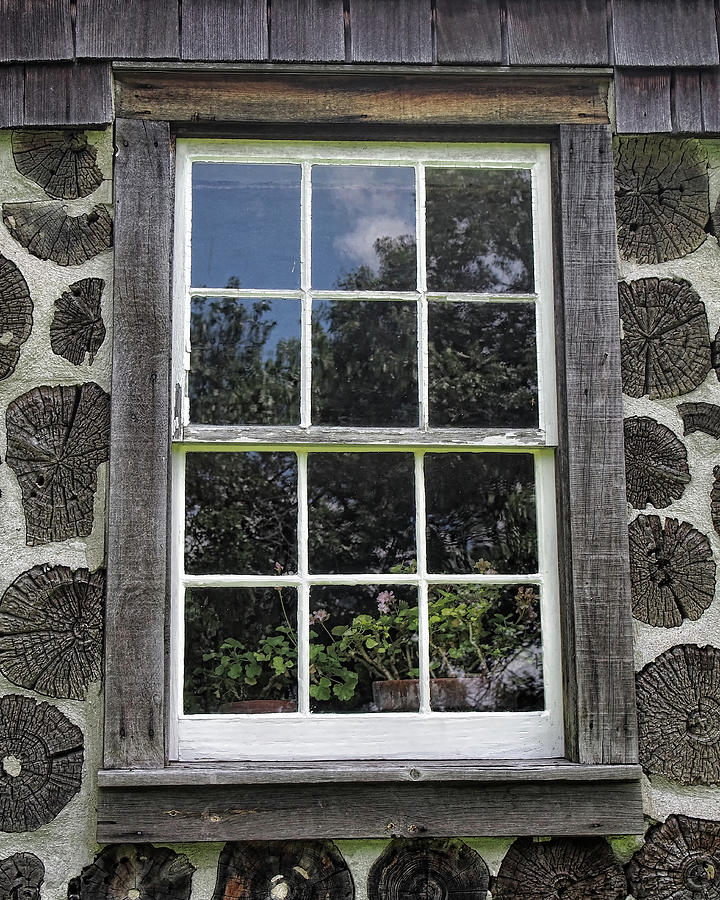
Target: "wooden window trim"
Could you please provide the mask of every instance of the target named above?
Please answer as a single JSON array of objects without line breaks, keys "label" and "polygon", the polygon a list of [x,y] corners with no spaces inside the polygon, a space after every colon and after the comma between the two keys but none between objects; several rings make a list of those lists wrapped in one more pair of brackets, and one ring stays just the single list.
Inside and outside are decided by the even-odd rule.
[{"label": "wooden window trim", "polygon": [[564,657],[566,758],[543,761],[369,762],[298,764],[167,764],[165,746],[166,648],[168,597],[168,536],[167,513],[170,390],[171,262],[173,238],[173,140],[170,122],[150,117],[116,119],[114,353],[109,515],[104,767],[99,774],[98,840],[102,842],[332,837],[352,838],[406,835],[603,834],[640,832],[642,817],[636,731],[624,473],[611,132],[607,124],[559,124],[544,131],[552,140],[556,180],[557,316],[560,428],[558,495]]}]

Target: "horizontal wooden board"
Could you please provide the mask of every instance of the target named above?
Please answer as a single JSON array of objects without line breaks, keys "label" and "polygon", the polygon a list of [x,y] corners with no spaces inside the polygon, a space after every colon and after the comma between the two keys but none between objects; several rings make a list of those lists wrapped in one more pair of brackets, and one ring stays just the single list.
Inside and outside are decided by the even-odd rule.
[{"label": "horizontal wooden board", "polygon": [[353,0],[349,1],[351,57],[353,62],[431,63],[432,57],[431,0]]},{"label": "horizontal wooden board", "polygon": [[617,69],[615,80],[616,128],[618,133],[652,133],[672,131],[672,119],[670,89],[671,75],[669,70],[636,69]]},{"label": "horizontal wooden board", "polygon": [[431,76],[389,75],[266,74],[186,73],[174,71],[154,74],[128,69],[116,71],[116,109],[118,115],[180,122],[305,123],[368,123],[410,125],[543,125],[561,123],[607,123],[608,78],[603,75],[573,74],[548,76],[523,74],[481,75],[452,75],[434,72]]},{"label": "horizontal wooden board", "polygon": [[290,61],[319,61],[324,62],[341,61],[345,60],[345,34],[343,0],[273,0],[271,8],[270,35],[270,55],[273,60]]},{"label": "horizontal wooden board", "polygon": [[103,788],[99,789],[97,842],[198,841],[373,838],[393,836],[416,837],[518,835],[599,835],[643,832],[640,780],[613,782],[576,782],[405,783],[238,785],[169,786],[164,788]]},{"label": "horizontal wooden board", "polygon": [[24,117],[23,103],[24,93],[24,67],[20,65],[13,65],[9,66],[0,66],[0,128],[9,128],[22,126]]},{"label": "horizontal wooden board", "polygon": [[82,63],[29,64],[25,66],[24,103],[23,123],[28,126],[47,126],[104,125],[112,122],[112,100],[110,66],[106,63]]},{"label": "horizontal wooden board", "polygon": [[717,65],[719,61],[714,0],[613,0],[613,28],[615,52],[615,61],[618,66],[660,67]]},{"label": "horizontal wooden board", "polygon": [[41,0],[41,2],[28,2],[28,0],[0,0],[0,61],[67,60],[73,58],[74,53],[70,4],[65,0]]},{"label": "horizontal wooden board", "polygon": [[179,0],[77,0],[76,25],[76,53],[79,58],[140,58],[177,58],[179,54]]},{"label": "horizontal wooden board", "polygon": [[462,782],[595,781],[626,781],[639,779],[641,771],[639,765],[613,765],[585,766],[562,760],[544,760],[463,761],[453,760],[410,760],[404,761],[370,760],[326,761],[289,763],[273,762],[236,764],[174,763],[162,769],[109,769],[98,772],[98,782],[101,787],[152,787],[189,785],[289,784],[375,782]]},{"label": "horizontal wooden board", "polygon": [[507,0],[507,20],[509,59],[510,64],[533,65],[607,65],[609,56],[607,32],[606,0],[574,0],[570,3],[565,0]]},{"label": "horizontal wooden board", "polygon": [[438,63],[502,63],[502,45],[500,15],[500,0],[436,0],[436,25],[437,59]]},{"label": "horizontal wooden board", "polygon": [[183,0],[182,9],[181,55],[184,60],[263,60],[268,56],[267,0]]}]

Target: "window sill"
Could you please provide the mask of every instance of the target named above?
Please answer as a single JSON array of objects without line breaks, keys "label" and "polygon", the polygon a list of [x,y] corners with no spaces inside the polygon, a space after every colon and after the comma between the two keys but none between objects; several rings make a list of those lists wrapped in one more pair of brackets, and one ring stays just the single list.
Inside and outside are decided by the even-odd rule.
[{"label": "window sill", "polygon": [[422,836],[562,835],[600,835],[641,833],[643,826],[639,765],[579,765],[560,759],[531,761],[354,761],[342,762],[234,764],[172,764],[162,769],[120,769],[99,771],[98,841],[102,843],[132,841],[218,841],[252,839],[417,837]]}]

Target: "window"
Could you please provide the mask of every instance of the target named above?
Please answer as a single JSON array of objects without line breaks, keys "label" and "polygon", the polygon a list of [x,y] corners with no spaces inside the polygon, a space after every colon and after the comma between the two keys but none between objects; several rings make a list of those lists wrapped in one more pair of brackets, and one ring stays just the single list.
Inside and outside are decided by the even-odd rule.
[{"label": "window", "polygon": [[374,758],[444,758],[450,741],[456,758],[559,757],[563,751],[554,464],[556,429],[549,147],[538,145],[362,144],[183,141],[177,145],[176,309],[185,329],[177,328],[175,384],[181,385],[183,413],[173,452],[174,558],[170,759],[186,760]]},{"label": "window", "polygon": [[[642,822],[635,721],[623,451],[611,136],[607,113],[607,78],[602,73],[496,76],[480,72],[378,72],[345,67],[335,72],[300,71],[284,73],[137,73],[116,69],[115,255],[104,758],[99,774],[98,837],[101,842],[376,837],[389,835],[614,834],[640,831]],[[538,521],[557,537],[557,555],[538,537],[538,570],[498,573],[545,588],[548,560],[557,561],[559,614],[541,608],[544,642],[560,639],[554,651],[544,647],[544,706],[560,682],[547,669],[556,664],[562,673],[562,746],[549,742],[551,757],[499,758],[491,742],[470,759],[449,737],[444,759],[419,758],[414,745],[392,759],[329,759],[326,742],[315,756],[307,748],[293,760],[247,759],[247,734],[238,725],[267,720],[281,732],[296,720],[362,719],[361,734],[371,723],[433,718],[459,724],[505,713],[432,711],[430,655],[421,666],[418,712],[211,714],[211,724],[236,729],[236,746],[223,757],[213,730],[190,736],[184,760],[176,740],[181,676],[169,663],[181,659],[177,599],[171,608],[169,549],[184,527],[184,513],[169,527],[170,461],[220,453],[237,467],[253,453],[282,454],[296,461],[307,451],[309,488],[315,459],[355,453],[369,459],[382,455],[368,432],[393,431],[394,446],[381,456],[420,459],[533,457],[533,471],[553,458],[556,516],[544,501],[543,479],[534,477]],[[373,150],[387,167],[485,170],[497,152],[507,168],[541,170],[534,143],[549,147],[550,182],[537,178],[536,201],[551,184],[552,200],[539,202],[532,216],[552,214],[532,246],[535,262],[551,252],[555,291],[545,292],[543,277],[520,289],[524,298],[470,296],[465,286],[450,300],[431,283],[385,292],[372,301],[323,284],[324,298],[305,294],[313,283],[250,288],[247,277],[230,270],[195,296],[218,298],[233,274],[242,280],[224,299],[252,304],[303,304],[310,335],[301,348],[312,351],[312,305],[369,303],[364,309],[402,311],[405,303],[456,309],[539,307],[554,293],[554,323],[539,316],[536,337],[543,361],[555,350],[558,413],[553,436],[551,376],[539,369],[538,422],[499,428],[502,440],[482,444],[485,423],[435,422],[429,384],[427,430],[460,432],[461,446],[428,445],[419,424],[313,422],[312,359],[306,359],[305,419],[270,424],[193,422],[191,376],[188,417],[170,372],[171,347],[182,347],[187,323],[172,312],[173,246],[183,246],[192,226],[175,211],[175,163],[183,164],[182,138],[207,137],[211,126],[221,138],[335,140],[340,135],[363,146],[350,160],[334,152],[318,160],[291,154],[277,161],[235,156],[223,165],[327,166],[329,174],[366,163]],[[370,580],[372,605],[385,588],[431,592],[434,575],[455,589],[466,578],[483,587],[476,573],[423,572],[418,528],[398,573],[352,572]],[[349,574],[311,569],[306,571],[271,554],[259,572],[209,570],[214,581],[261,579],[301,594]],[[434,485],[419,477],[399,497],[420,523]],[[224,124],[198,125],[198,109],[210,109]],[[309,614],[324,607],[299,604],[309,642]],[[305,227],[305,253],[312,266],[313,231]],[[431,373],[431,314],[427,320],[427,373]],[[309,677],[297,701],[311,704]],[[185,281],[174,292],[181,297],[197,286]],[[313,443],[306,433],[316,428],[324,443]],[[533,710],[508,713],[509,717],[543,714]],[[328,433],[343,429],[340,445]],[[253,429],[261,439],[249,449]],[[206,450],[216,440],[227,449]]]}]

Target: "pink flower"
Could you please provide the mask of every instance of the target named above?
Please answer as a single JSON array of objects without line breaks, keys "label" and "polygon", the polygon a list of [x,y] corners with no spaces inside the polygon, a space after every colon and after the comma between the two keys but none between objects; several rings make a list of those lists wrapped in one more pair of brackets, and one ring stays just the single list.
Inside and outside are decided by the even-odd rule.
[{"label": "pink flower", "polygon": [[394,593],[391,591],[383,591],[378,594],[377,601],[377,605],[378,609],[381,613],[386,614],[390,612],[392,605],[396,600]]},{"label": "pink flower", "polygon": [[279,562],[275,561],[274,566],[275,571],[279,576],[283,571],[283,565]]},{"label": "pink flower", "polygon": [[310,613],[309,620],[310,624],[317,624],[321,623],[325,621],[329,618],[329,613],[324,609],[318,609]]}]

